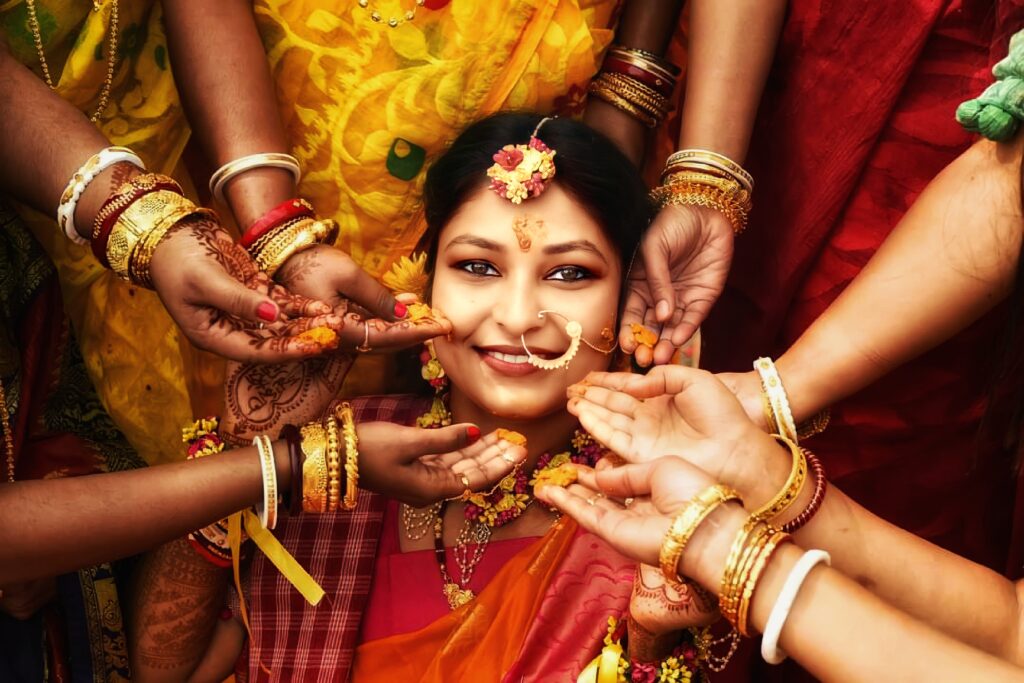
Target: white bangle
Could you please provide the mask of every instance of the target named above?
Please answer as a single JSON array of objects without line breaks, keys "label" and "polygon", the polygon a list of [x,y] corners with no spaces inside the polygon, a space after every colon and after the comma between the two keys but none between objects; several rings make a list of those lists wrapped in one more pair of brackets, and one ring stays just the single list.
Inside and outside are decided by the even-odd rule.
[{"label": "white bangle", "polygon": [[757,359],[753,365],[761,380],[762,390],[775,421],[778,433],[797,444],[799,443],[799,439],[796,426],[785,389],[776,367],[770,358],[763,357]]},{"label": "white bangle", "polygon": [[73,174],[61,196],[57,211],[57,222],[68,239],[79,245],[89,244],[87,240],[78,233],[75,222],[75,213],[79,199],[93,179],[99,174],[116,163],[128,162],[145,171],[144,162],[131,150],[125,147],[113,146],[104,149],[91,157]]},{"label": "white bangle", "polygon": [[761,649],[762,658],[769,664],[780,664],[787,656],[777,644],[794,602],[809,572],[820,563],[830,566],[831,556],[823,550],[811,550],[804,553],[791,570],[778,596],[769,616],[762,636]]},{"label": "white bangle", "polygon": [[259,452],[263,485],[263,502],[255,507],[255,511],[263,527],[272,531],[276,526],[277,519],[278,497],[277,476],[272,443],[266,435],[258,435],[253,440],[253,444]]},{"label": "white bangle", "polygon": [[301,178],[301,171],[298,160],[293,155],[282,153],[258,153],[245,156],[228,162],[215,171],[211,177],[209,183],[211,193],[220,203],[227,203],[223,194],[223,188],[229,181],[242,173],[252,169],[264,167],[282,168],[291,172],[297,186]]}]

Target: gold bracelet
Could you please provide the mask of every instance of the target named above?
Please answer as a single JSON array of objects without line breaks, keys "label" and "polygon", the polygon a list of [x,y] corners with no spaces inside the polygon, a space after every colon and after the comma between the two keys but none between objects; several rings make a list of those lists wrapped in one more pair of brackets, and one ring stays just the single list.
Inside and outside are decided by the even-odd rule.
[{"label": "gold bracelet", "polygon": [[328,472],[326,462],[326,453],[327,445],[326,430],[318,422],[304,426],[301,430],[301,449],[305,457],[302,468],[303,486],[303,511],[313,513],[324,513],[327,509],[327,490]]},{"label": "gold bracelet", "polygon": [[318,243],[315,234],[311,227],[314,222],[312,219],[306,218],[276,233],[263,249],[254,255],[254,259],[260,269],[272,277],[283,264],[293,255]]},{"label": "gold bracelet", "polygon": [[782,543],[789,539],[789,534],[778,530],[768,536],[759,550],[743,585],[737,617],[737,629],[742,636],[749,637],[748,625],[749,609],[756,587],[767,564],[777,547]]},{"label": "gold bracelet", "polygon": [[742,552],[746,545],[748,538],[761,523],[749,517],[748,519],[737,533],[732,544],[724,566],[719,591],[719,611],[727,618],[731,611],[730,596],[729,592]]},{"label": "gold bracelet", "polygon": [[704,185],[715,188],[730,196],[735,203],[749,212],[752,205],[750,195],[734,178],[724,177],[701,171],[686,170],[673,172],[664,177],[661,188],[668,188],[664,192],[671,192],[672,185],[680,185],[693,184]]},{"label": "gold bracelet", "polygon": [[636,106],[610,89],[599,81],[591,81],[589,88],[589,93],[593,95],[624,112],[634,117],[644,125],[651,128],[655,128],[659,123],[657,117]]},{"label": "gold bracelet", "polygon": [[359,476],[358,471],[358,440],[352,407],[348,402],[343,402],[337,411],[337,417],[342,421],[342,432],[345,445],[346,457],[345,467],[346,475],[346,487],[343,505],[344,509],[351,510],[356,507],[357,501]]},{"label": "gold bracelet", "polygon": [[112,270],[122,279],[131,281],[130,266],[132,256],[139,243],[149,233],[166,225],[172,225],[185,216],[196,211],[197,207],[191,201],[172,191],[158,190],[147,194],[129,205],[120,215],[112,228],[107,244],[107,257]]},{"label": "gold bracelet", "polygon": [[748,209],[735,198],[728,193],[703,183],[677,183],[672,185],[662,186],[652,191],[651,197],[659,207],[672,205],[699,206],[714,209],[722,213],[731,224],[736,234],[741,233],[746,227],[748,215]]},{"label": "gold bracelet", "polygon": [[825,408],[806,421],[797,425],[797,432],[800,440],[804,440],[821,433],[825,431],[830,423],[831,413],[829,408]]},{"label": "gold bracelet", "polygon": [[761,380],[762,390],[768,401],[778,433],[798,444],[799,440],[796,426],[785,389],[776,367],[771,359],[766,357],[760,357],[754,363],[754,368],[757,372]]},{"label": "gold bracelet", "polygon": [[745,545],[740,555],[727,590],[728,600],[727,612],[724,607],[722,613],[738,631],[740,605],[742,596],[742,589],[745,584],[754,565],[757,557],[767,540],[776,530],[765,524],[758,524],[747,537]]},{"label": "gold bracelet", "polygon": [[797,444],[783,436],[774,433],[773,438],[790,449],[792,456],[792,465],[789,477],[780,491],[770,500],[752,513],[752,517],[760,521],[768,522],[780,516],[788,510],[797,499],[807,479],[808,468],[806,457]]},{"label": "gold bracelet", "polygon": [[637,105],[662,119],[671,111],[672,105],[668,98],[648,86],[637,79],[622,74],[602,72],[598,76],[599,80],[606,84],[615,92]]},{"label": "gold bracelet", "polygon": [[341,461],[339,431],[337,422],[334,417],[329,417],[325,422],[327,438],[327,444],[326,455],[328,475],[327,486],[327,512],[335,512],[339,507],[341,496]]},{"label": "gold bracelet", "polygon": [[125,182],[114,192],[109,196],[95,218],[93,226],[92,239],[97,239],[101,230],[102,225],[109,216],[136,200],[140,192],[148,192],[161,185],[169,185],[176,189],[179,194],[184,194],[179,184],[172,178],[165,175],[153,173],[143,173]]},{"label": "gold bracelet", "polygon": [[733,489],[722,484],[716,484],[702,491],[696,496],[676,515],[663,540],[659,555],[659,562],[663,576],[673,585],[679,584],[679,574],[678,563],[691,537],[702,522],[720,505],[731,500],[740,500],[739,494]]}]

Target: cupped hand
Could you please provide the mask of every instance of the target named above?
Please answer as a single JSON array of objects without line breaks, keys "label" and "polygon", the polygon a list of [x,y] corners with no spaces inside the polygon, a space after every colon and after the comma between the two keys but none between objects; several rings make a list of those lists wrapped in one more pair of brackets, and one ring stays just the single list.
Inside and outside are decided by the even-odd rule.
[{"label": "cupped hand", "polygon": [[[594,470],[578,467],[578,482],[566,488],[545,485],[535,491],[536,497],[556,507],[579,523],[581,527],[600,537],[616,550],[641,563],[658,567],[660,548],[673,518],[694,496],[715,482],[706,472],[678,458],[665,457],[648,462]],[[635,498],[628,507],[618,501]]]},{"label": "cupped hand", "polygon": [[649,633],[657,635],[680,631],[690,627],[705,626],[719,620],[716,598],[690,579],[670,583],[664,576],[659,567],[642,563],[637,566],[629,607],[633,620]]},{"label": "cupped hand", "polygon": [[640,462],[666,455],[680,456],[706,471],[717,480],[740,488],[746,474],[752,476],[760,463],[751,450],[758,447],[777,448],[773,440],[751,423],[733,394],[713,375],[705,371],[679,366],[657,367],[646,375],[622,373],[592,373],[581,383],[570,387],[568,409],[580,419],[581,426],[600,442],[630,462]]},{"label": "cupped hand", "polygon": [[191,342],[197,347],[236,361],[274,363],[307,358],[332,349],[333,345],[317,343],[303,333],[317,326],[341,330],[344,321],[327,303],[291,293],[283,287],[273,283],[265,273],[260,272],[248,253],[239,245],[213,220],[207,217],[196,217],[179,222],[157,245],[151,261],[151,273],[154,286],[168,312]]},{"label": "cupped hand", "polygon": [[[702,322],[723,290],[733,255],[733,227],[723,214],[711,208],[687,206],[665,206],[658,214],[645,234],[629,276],[627,296],[619,334],[619,344],[625,352],[634,354],[638,365],[667,364],[675,351],[691,337]],[[653,349],[637,343],[629,326],[635,322],[659,333],[659,341]]]},{"label": "cupped hand", "polygon": [[511,472],[515,465],[525,459],[527,450],[499,439],[495,431],[480,438],[475,426],[463,424],[434,429],[401,426],[385,422],[358,423],[360,486],[387,495],[413,507],[426,507],[441,500],[460,496],[468,489],[475,492],[486,491]]}]

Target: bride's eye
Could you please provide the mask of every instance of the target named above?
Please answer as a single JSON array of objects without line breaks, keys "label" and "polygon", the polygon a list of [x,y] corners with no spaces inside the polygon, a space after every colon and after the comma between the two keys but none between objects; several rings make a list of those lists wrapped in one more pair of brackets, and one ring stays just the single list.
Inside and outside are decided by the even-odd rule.
[{"label": "bride's eye", "polygon": [[491,264],[485,261],[470,260],[457,263],[455,267],[472,275],[480,277],[490,277],[500,275],[496,268]]},{"label": "bride's eye", "polygon": [[546,279],[557,280],[567,282],[576,282],[587,279],[591,279],[594,275],[588,270],[579,266],[564,266],[555,269],[548,275]]}]

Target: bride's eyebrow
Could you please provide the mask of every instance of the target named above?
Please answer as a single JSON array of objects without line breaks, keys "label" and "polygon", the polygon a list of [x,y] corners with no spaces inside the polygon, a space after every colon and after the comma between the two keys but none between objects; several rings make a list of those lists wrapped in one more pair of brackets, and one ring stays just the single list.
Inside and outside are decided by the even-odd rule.
[{"label": "bride's eyebrow", "polygon": [[505,247],[497,242],[481,237],[467,234],[468,235],[461,235],[453,239],[448,243],[447,247],[459,245],[467,245],[476,247],[501,253],[505,253]]},{"label": "bride's eyebrow", "polygon": [[598,257],[607,265],[608,261],[604,254],[598,248],[595,244],[588,240],[577,240],[545,246],[543,250],[544,254],[562,254],[574,251],[585,251],[593,254]]}]

